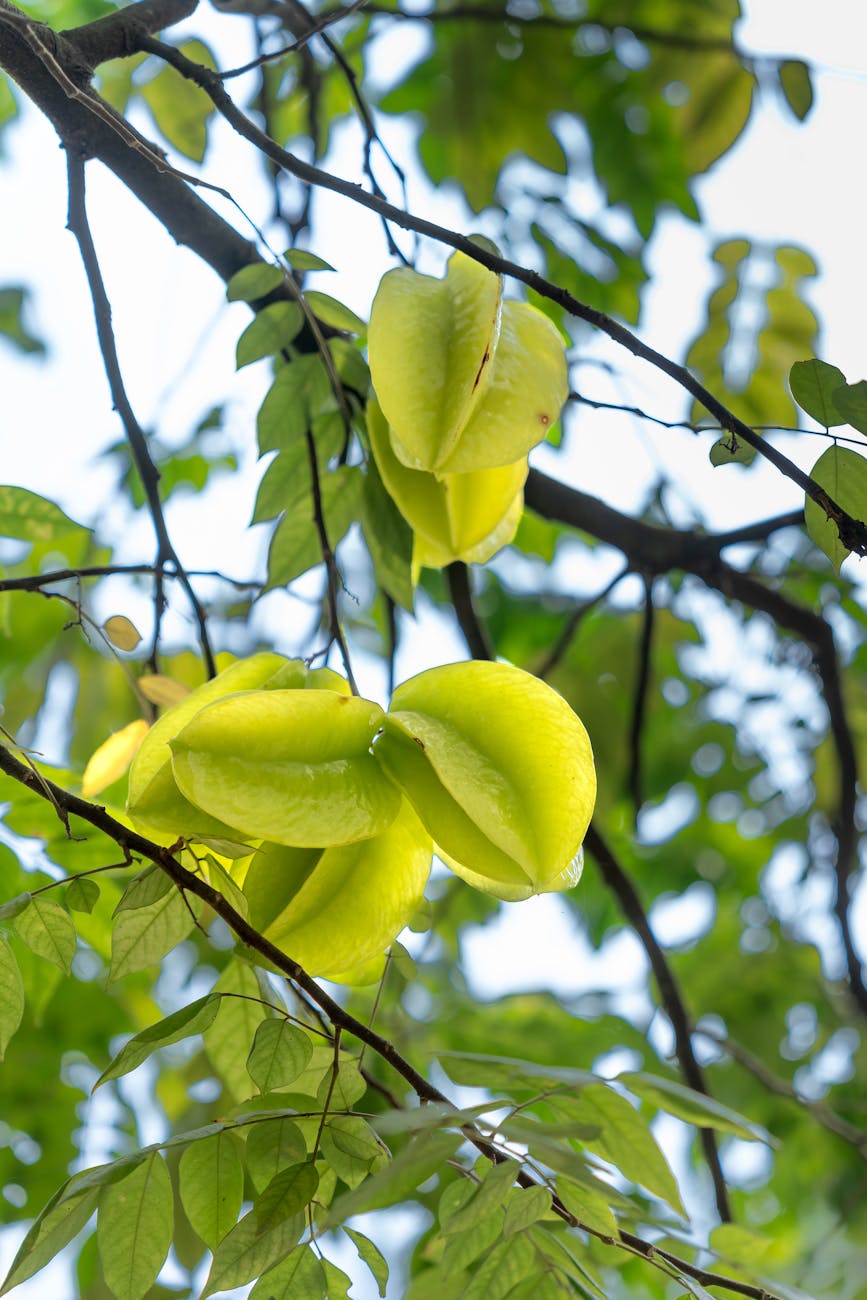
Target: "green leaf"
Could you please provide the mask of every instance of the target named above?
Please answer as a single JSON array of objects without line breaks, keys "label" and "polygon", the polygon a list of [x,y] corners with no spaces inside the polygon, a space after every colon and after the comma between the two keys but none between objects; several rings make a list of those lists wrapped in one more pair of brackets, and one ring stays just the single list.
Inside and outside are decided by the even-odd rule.
[{"label": "green leaf", "polygon": [[[288,585],[301,575],[322,562],[322,545],[315,522],[312,495],[292,506],[274,532],[269,550],[267,590]],[[334,551],[359,513],[360,471],[355,466],[341,466],[336,470],[320,476],[321,501],[330,546]]]},{"label": "green leaf", "polygon": [[513,1191],[506,1204],[503,1236],[509,1236],[524,1229],[550,1213],[552,1201],[551,1195],[547,1188],[538,1186]]},{"label": "green leaf", "polygon": [[487,1217],[470,1227],[446,1237],[442,1258],[442,1271],[445,1278],[450,1279],[460,1274],[490,1249],[503,1235],[504,1216],[502,1209],[498,1207]]},{"label": "green leaf", "polygon": [[388,1264],[376,1245],[362,1233],[344,1226],[343,1230],[348,1235],[355,1245],[360,1257],[370,1270],[377,1284],[380,1297],[385,1297],[389,1274]]},{"label": "green leaf", "polygon": [[12,920],[28,908],[32,899],[32,894],[25,892],[16,896],[0,906],[0,920]]},{"label": "green leaf", "polygon": [[124,976],[145,969],[159,961],[188,935],[194,924],[195,900],[187,900],[173,884],[169,891],[156,901],[145,906],[122,910],[113,926],[109,983],[113,983]]},{"label": "green leaf", "polygon": [[759,1126],[755,1125],[714,1099],[672,1080],[659,1076],[647,1074],[628,1073],[619,1076],[617,1080],[639,1096],[653,1102],[663,1110],[699,1127],[705,1127],[732,1134],[744,1140],[771,1143],[770,1135]]},{"label": "green leaf", "polygon": [[25,999],[23,982],[17,960],[5,936],[0,933],[0,1061],[4,1057],[8,1044],[20,1025],[22,1019]]},{"label": "green leaf", "polygon": [[243,1201],[244,1175],[236,1136],[227,1132],[222,1132],[188,1146],[181,1156],[179,1167],[180,1193],[183,1206],[193,1228],[212,1252],[235,1224]]},{"label": "green leaf", "polygon": [[321,1262],[326,1281],[326,1294],[329,1300],[341,1300],[349,1295],[349,1289],[352,1284],[351,1279],[340,1269],[329,1260],[324,1257]]},{"label": "green leaf", "polygon": [[359,1116],[345,1115],[331,1115],[323,1129],[321,1143],[322,1154],[340,1179],[350,1188],[358,1186],[369,1173],[380,1167],[388,1161],[388,1154],[365,1120]]},{"label": "green leaf", "polygon": [[761,1265],[774,1245],[770,1238],[750,1229],[731,1223],[719,1224],[711,1231],[709,1242],[712,1250],[722,1257],[737,1265],[751,1269]]},{"label": "green leaf", "polygon": [[45,344],[27,329],[22,319],[30,292],[29,288],[14,286],[5,286],[0,289],[0,335],[22,353],[29,355],[44,355],[46,351]]},{"label": "green leaf", "polygon": [[307,1066],[312,1054],[312,1044],[309,1036],[304,1030],[284,1019],[272,1018],[263,1021],[258,1027],[247,1061],[247,1071],[262,1093],[283,1087],[297,1079]]},{"label": "green leaf", "polygon": [[293,302],[276,302],[265,307],[257,313],[254,319],[239,338],[236,350],[236,365],[239,369],[265,357],[274,356],[289,347],[301,328],[303,321],[303,314],[299,305]]},{"label": "green leaf", "polygon": [[601,1193],[590,1186],[578,1182],[565,1175],[559,1175],[556,1181],[557,1194],[570,1214],[593,1230],[616,1241],[618,1237],[617,1223],[612,1210]]},{"label": "green leaf", "polygon": [[251,1291],[249,1300],[328,1300],[327,1282],[322,1262],[311,1246],[301,1245],[296,1247],[279,1263],[262,1276]]},{"label": "green leaf", "polygon": [[335,271],[334,267],[323,259],[308,250],[299,248],[290,248],[283,254],[284,258],[294,269],[303,270]]},{"label": "green leaf", "polygon": [[599,1136],[585,1141],[584,1145],[615,1165],[625,1177],[639,1184],[666,1202],[679,1214],[685,1213],[675,1178],[646,1121],[626,1099],[604,1084],[594,1084],[583,1089],[574,1111],[577,1117],[590,1124],[598,1124],[601,1129]]},{"label": "green leaf", "polygon": [[33,542],[54,542],[72,533],[89,531],[73,521],[53,502],[24,488],[12,486],[0,486],[0,537],[8,537]]},{"label": "green leaf", "polygon": [[314,290],[306,290],[304,295],[306,303],[320,321],[333,328],[363,335],[367,332],[367,324],[341,302],[327,294]]},{"label": "green leaf", "polygon": [[297,358],[287,365],[280,368],[259,410],[257,418],[258,443],[260,452],[289,449],[297,439],[303,439],[306,429],[319,416],[336,410],[336,403],[327,372],[320,358],[316,354]]},{"label": "green leaf", "polygon": [[240,301],[254,302],[268,296],[284,283],[284,272],[278,267],[262,262],[243,267],[230,278],[227,284],[227,298],[229,302]]},{"label": "green leaf", "polygon": [[804,411],[827,428],[846,423],[835,402],[835,394],[845,383],[845,376],[838,368],[815,358],[795,363],[789,372],[789,382],[792,395]]},{"label": "green leaf", "polygon": [[185,1038],[202,1032],[214,1021],[220,1006],[220,994],[210,993],[147,1028],[132,1037],[115,1057],[97,1081],[95,1088],[112,1079],[120,1077],[134,1070],[155,1051]]},{"label": "green leaf", "polygon": [[536,1252],[529,1238],[523,1234],[518,1234],[505,1240],[493,1249],[480,1266],[473,1270],[472,1279],[464,1292],[465,1300],[499,1300],[507,1295],[525,1278],[533,1271],[536,1260]]},{"label": "green leaf", "polygon": [[214,987],[213,993],[234,994],[239,996],[224,996],[214,1023],[204,1033],[205,1048],[214,1068],[231,1095],[239,1100],[249,1097],[251,1092],[250,1079],[245,1066],[246,1057],[258,1025],[272,1013],[263,1002],[275,1000],[262,987],[253,969],[245,963],[236,959],[229,963]]},{"label": "green leaf", "polygon": [[394,602],[412,614],[413,606],[412,556],[413,542],[412,530],[384,486],[375,461],[371,459],[366,466],[363,481],[362,508],[362,527],[378,583]]},{"label": "green leaf", "polygon": [[[214,110],[213,103],[206,92],[167,63],[158,74],[142,86],[141,95],[147,104],[161,133],[180,153],[196,162],[203,161],[207,143],[207,123]],[[211,69],[215,68],[214,58],[207,46],[199,41],[190,41],[180,45],[180,51],[193,61]]]},{"label": "green leaf", "polygon": [[301,1128],[291,1117],[260,1121],[249,1128],[246,1144],[246,1161],[248,1174],[256,1190],[261,1192],[281,1169],[304,1160],[307,1153],[307,1146]]},{"label": "green leaf", "polygon": [[[826,450],[810,471],[810,475],[830,496],[838,505],[856,520],[867,520],[867,459],[854,450],[834,445]],[[840,539],[837,525],[827,517],[823,509],[809,497],[805,500],[805,524],[810,537],[831,561],[837,574],[850,552]]]},{"label": "green leaf", "polygon": [[66,904],[71,911],[87,914],[92,913],[100,897],[100,889],[96,881],[84,876],[80,876],[68,884],[65,893]]},{"label": "green leaf", "polygon": [[[63,1185],[40,1213],[26,1235],[15,1256],[0,1293],[4,1295],[39,1271],[54,1259],[88,1222],[97,1207],[99,1192],[97,1188],[88,1188],[75,1192],[70,1191],[70,1181]],[[0,949],[3,942],[0,937]]]},{"label": "green leaf", "polygon": [[867,381],[862,380],[850,385],[846,384],[835,390],[833,396],[834,404],[847,423],[862,433],[867,434]]},{"label": "green leaf", "polygon": [[158,867],[154,865],[147,867],[129,882],[116,905],[113,915],[117,918],[124,910],[136,910],[145,908],[166,897],[175,887],[170,877]]},{"label": "green leaf", "polygon": [[141,1300],[159,1273],[171,1243],[173,1223],[173,1202],[171,1182],[164,1159],[154,1151],[121,1181],[103,1188],[100,1193],[97,1232],[100,1256],[106,1282],[118,1300]]},{"label": "green leaf", "polygon": [[367,1178],[360,1186],[341,1197],[331,1206],[324,1227],[330,1228],[341,1224],[353,1215],[387,1207],[411,1198],[416,1187],[442,1168],[463,1140],[460,1134],[433,1132],[413,1137],[388,1166]]},{"label": "green leaf", "polygon": [[496,1165],[489,1165],[483,1180],[467,1204],[446,1220],[442,1226],[442,1235],[450,1235],[463,1232],[476,1226],[504,1204],[515,1181],[519,1168],[516,1162],[508,1160]]},{"label": "green leaf", "polygon": [[787,104],[798,121],[804,121],[812,108],[814,98],[810,71],[806,63],[800,60],[784,60],[779,64],[777,69],[781,88]]},{"label": "green leaf", "polygon": [[72,961],[75,954],[77,941],[75,928],[67,912],[58,904],[44,895],[34,895],[29,906],[15,918],[14,927],[19,936],[35,954],[49,961],[66,974],[70,974]]},{"label": "green leaf", "polygon": [[319,1178],[313,1165],[305,1163],[291,1166],[279,1172],[254,1204],[253,1208],[229,1233],[218,1246],[201,1300],[215,1292],[242,1285],[269,1268],[285,1255],[298,1240],[305,1225],[303,1211],[316,1193]]}]

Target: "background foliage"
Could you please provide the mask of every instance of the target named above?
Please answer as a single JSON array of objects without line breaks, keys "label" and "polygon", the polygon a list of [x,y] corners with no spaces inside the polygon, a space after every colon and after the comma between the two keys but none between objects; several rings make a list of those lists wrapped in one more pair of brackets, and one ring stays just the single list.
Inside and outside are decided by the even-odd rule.
[{"label": "background foliage", "polygon": [[[650,242],[666,209],[701,224],[695,181],[735,146],[762,97],[774,96],[796,122],[812,111],[812,71],[800,60],[752,57],[737,45],[738,0],[451,4],[417,13],[385,2],[305,9],[295,0],[196,7],[194,0],[148,0],[118,11],[98,0],[0,1],[0,121],[10,137],[27,100],[53,123],[69,158],[70,226],[83,252],[117,419],[105,411],[113,509],[66,513],[47,497],[13,484],[0,488],[3,843],[0,847],[0,1212],[8,1224],[34,1219],[5,1284],[22,1282],[74,1241],[75,1295],[92,1300],[221,1293],[254,1282],[252,1296],[457,1296],[867,1297],[865,983],[850,911],[864,819],[859,786],[867,685],[864,600],[845,555],[864,552],[865,387],[825,364],[790,370],[815,356],[818,322],[803,294],[817,266],[803,247],[707,233],[715,280],[701,327],[680,356],[662,357],[634,338],[649,283]],[[564,969],[592,950],[614,963],[635,951],[635,976],[571,996],[548,990],[479,997],[468,942],[512,912],[443,874],[379,985],[326,991],[258,943],[233,882],[131,835],[123,822],[124,779],[82,802],[84,766],[107,736],[167,703],[146,674],[193,686],[232,657],[270,646],[391,682],[402,653],[432,663],[448,626],[476,657],[502,657],[549,680],[583,718],[594,744],[601,788],[581,886],[557,898],[577,927]],[[498,243],[513,283],[569,334],[573,389],[564,418],[528,481],[525,513],[513,546],[482,569],[425,570],[413,593],[408,532],[365,457],[365,325],[345,303],[344,277],[370,254],[352,235],[357,204],[381,216],[392,259],[423,259],[479,229]],[[239,305],[238,369],[256,368],[257,427],[231,427],[220,378],[185,429],[140,428],[126,394],[85,205],[84,177],[104,165],[144,203],[158,224],[224,280]],[[676,456],[631,516],[580,490],[570,452],[603,402],[593,378],[624,364],[624,346],[682,384],[681,425],[700,427],[719,494],[737,493],[744,462],[770,457],[792,484],[790,512],[713,532],[678,507]],[[255,573],[220,558],[218,573],[187,573],[182,562],[194,517],[220,538],[219,491],[248,492],[251,447],[263,458],[250,524],[268,539]],[[0,344],[26,369],[47,364],[27,285],[0,286]],[[318,195],[344,194],[345,262],[334,275],[317,255]],[[465,216],[460,231],[430,225],[419,195],[437,186]],[[227,122],[245,139],[253,188],[222,161]],[[412,157],[403,171],[381,140],[395,121],[411,125]],[[358,142],[357,178],[337,180],[330,168],[342,138]],[[394,57],[396,33],[409,30],[417,55]],[[666,943],[665,914],[677,899],[680,930]],[[31,752],[50,721],[53,752]],[[637,421],[666,421],[623,400]],[[82,284],[81,332],[92,327]],[[69,448],[69,475],[87,469]]]}]

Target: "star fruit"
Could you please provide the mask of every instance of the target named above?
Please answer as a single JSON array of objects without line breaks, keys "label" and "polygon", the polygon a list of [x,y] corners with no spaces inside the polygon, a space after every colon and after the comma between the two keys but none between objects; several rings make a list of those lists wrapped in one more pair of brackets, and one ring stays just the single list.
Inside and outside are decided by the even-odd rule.
[{"label": "star fruit", "polygon": [[249,904],[251,924],[311,973],[342,982],[383,953],[419,908],[431,863],[432,841],[408,802],[402,799],[400,810],[388,828],[377,836],[349,845],[325,849],[288,847],[264,843],[250,864],[242,887]]},{"label": "star fruit", "polygon": [[200,711],[220,698],[239,691],[302,688],[324,689],[346,693],[349,688],[344,679],[329,669],[310,670],[299,660],[288,660],[275,653],[260,653],[234,663],[188,695],[178,704],[164,713],[147,733],[130,768],[127,809],[136,827],[149,836],[162,842],[170,842],[179,837],[201,839],[230,854],[245,839],[219,815],[206,812],[189,801],[180,791],[174,777],[170,742]]},{"label": "star fruit", "polygon": [[523,508],[523,487],[528,469],[527,458],[510,465],[472,472],[438,476],[426,471],[407,468],[395,455],[386,422],[378,403],[372,399],[367,408],[367,426],[372,452],[385,488],[414,532],[414,559],[418,566],[442,567],[456,560],[481,563],[513,539]]},{"label": "star fruit", "polygon": [[478,889],[508,901],[538,893],[565,889],[576,883],[581,871],[581,846],[595,804],[596,780],[592,752],[586,729],[563,698],[547,684],[515,667],[501,663],[469,662],[426,670],[398,687],[374,751],[383,768],[404,791],[435,842],[436,851],[446,865]]},{"label": "star fruit", "polygon": [[552,321],[528,303],[502,300],[502,278],[459,251],[450,258],[445,279],[436,279],[402,266],[385,274],[372,304],[368,343],[372,385],[389,427],[394,454],[405,467],[443,475],[495,468],[521,460],[541,440],[558,417],[569,390],[563,343]]},{"label": "star fruit", "polygon": [[400,805],[400,793],[382,771],[369,749],[386,715],[376,703],[330,690],[294,690],[247,691],[220,699],[198,712],[170,742],[173,778],[185,799],[214,818],[219,816],[246,839],[263,839],[297,847],[325,847],[349,843],[379,834],[394,820]]}]

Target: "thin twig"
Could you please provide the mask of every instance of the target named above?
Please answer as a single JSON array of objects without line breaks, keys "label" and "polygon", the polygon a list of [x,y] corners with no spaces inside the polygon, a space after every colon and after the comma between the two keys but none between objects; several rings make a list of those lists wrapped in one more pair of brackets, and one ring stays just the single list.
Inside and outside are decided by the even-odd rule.
[{"label": "thin twig", "polygon": [[824,1128],[840,1137],[854,1148],[861,1159],[867,1163],[867,1132],[851,1124],[823,1102],[809,1099],[794,1086],[774,1073],[763,1061],[729,1036],[699,1025],[693,1032],[709,1039],[760,1082],[767,1091],[790,1100],[808,1113]]},{"label": "thin twig", "polygon": [[216,665],[208,634],[205,612],[179,559],[168,533],[159,492],[159,472],[150,454],[146,437],[135,416],[126,393],[118,358],[111,318],[111,307],[105,288],[87,216],[85,202],[85,165],[81,155],[71,144],[66,150],[69,193],[68,227],[78,243],[92,299],[99,343],[114,406],[122,422],[147,501],[157,541],[155,596],[155,644],[158,637],[163,612],[162,571],[170,563],[188,598],[198,626],[200,643],[209,678],[216,674]]},{"label": "thin twig", "polygon": [[291,174],[308,183],[335,192],[395,222],[398,226],[424,235],[464,253],[492,271],[512,277],[601,331],[626,350],[666,374],[701,403],[728,433],[745,442],[803,490],[836,525],[843,544],[859,555],[867,555],[867,524],[848,513],[822,487],[779,450],[759,436],[698,381],[688,369],[650,347],[614,318],[583,302],[537,273],[502,257],[464,235],[415,216],[352,183],[305,162],[275,143],[233,103],[216,73],[191,60],[176,49],[144,37],[140,48],[160,53],[176,70],[206,91],[217,109],[239,134]]},{"label": "thin twig", "polygon": [[473,599],[468,566],[463,561],[454,561],[446,567],[445,572],[450,595],[457,620],[466,641],[470,653],[474,659],[492,660],[496,659],[496,653],[486,629],[479,618]]},{"label": "thin twig", "polygon": [[558,665],[567,651],[585,616],[605,600],[622,580],[632,571],[629,563],[597,594],[577,604],[570,614],[562,630],[546,656],[534,671],[537,677],[546,678]]},{"label": "thin twig", "polygon": [[[605,883],[617,899],[624,915],[642,943],[654,974],[662,1003],[674,1030],[676,1054],[684,1077],[691,1088],[707,1096],[711,1095],[702,1070],[692,1046],[692,1026],[679,986],[663,950],[655,936],[635,886],[596,827],[592,822],[585,838],[586,847],[596,861]],[[731,1210],[714,1131],[709,1128],[699,1128],[699,1134],[713,1182],[718,1213],[723,1222],[731,1221]]]}]

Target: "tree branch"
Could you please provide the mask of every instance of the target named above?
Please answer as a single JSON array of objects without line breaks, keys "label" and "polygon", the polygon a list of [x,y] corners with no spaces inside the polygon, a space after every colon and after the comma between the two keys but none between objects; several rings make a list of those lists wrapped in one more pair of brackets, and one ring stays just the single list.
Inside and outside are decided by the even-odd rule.
[{"label": "tree branch", "polygon": [[[861,1012],[867,1016],[867,995],[862,964],[854,944],[849,914],[852,877],[858,868],[856,811],[858,768],[854,744],[843,697],[839,665],[832,629],[826,620],[757,579],[722,562],[713,535],[703,539],[687,531],[663,529],[626,516],[597,499],[531,469],[525,489],[526,503],[540,515],[589,533],[624,553],[634,567],[658,574],[679,570],[695,575],[708,586],[750,608],[764,611],[781,627],[810,645],[829,715],[830,729],[839,764],[840,796],[833,827],[837,840],[834,910],[843,944],[850,989]],[[722,535],[729,545],[733,535]],[[735,533],[734,540],[745,540]]]},{"label": "tree branch", "polygon": [[655,609],[653,601],[653,582],[651,577],[644,575],[644,600],[641,632],[630,729],[630,759],[628,784],[636,819],[644,801],[643,791],[642,740],[650,679]]},{"label": "tree branch", "polygon": [[[674,1030],[677,1059],[688,1085],[706,1096],[711,1095],[702,1070],[692,1047],[692,1025],[678,984],[665,954],[654,934],[636,888],[595,825],[591,823],[585,838],[585,845],[596,861],[605,883],[617,899],[622,911],[642,943],[654,974],[662,1003]],[[699,1134],[713,1181],[718,1214],[723,1222],[731,1221],[731,1212],[725,1180],[721,1167],[715,1133],[709,1128],[699,1128]]]},{"label": "tree branch", "polygon": [[[241,941],[298,986],[325,1013],[333,1025],[367,1045],[403,1077],[420,1099],[452,1106],[452,1102],[411,1065],[390,1042],[345,1010],[296,962],[259,933],[229,902],[226,897],[197,875],[183,866],[169,848],[156,844],[115,819],[105,809],[67,791],[16,758],[4,745],[0,745],[0,770],[50,803],[69,831],[69,817],[77,817],[108,836],[129,856],[134,854],[149,861],[165,872],[182,893],[190,893],[209,905]],[[718,1287],[752,1300],[778,1300],[766,1290],[705,1270],[622,1229],[615,1240],[586,1224],[570,1213],[555,1195],[552,1206],[561,1219],[604,1242],[639,1254],[653,1265],[662,1260],[703,1285]],[[539,1185],[534,1177],[471,1124],[461,1124],[461,1131],[480,1152],[497,1164],[512,1159],[516,1164],[515,1181],[525,1189]]]},{"label": "tree branch", "polygon": [[455,614],[471,655],[474,659],[487,660],[496,660],[496,654],[486,629],[479,618],[473,600],[468,566],[461,561],[455,561],[446,567],[445,574]]}]

